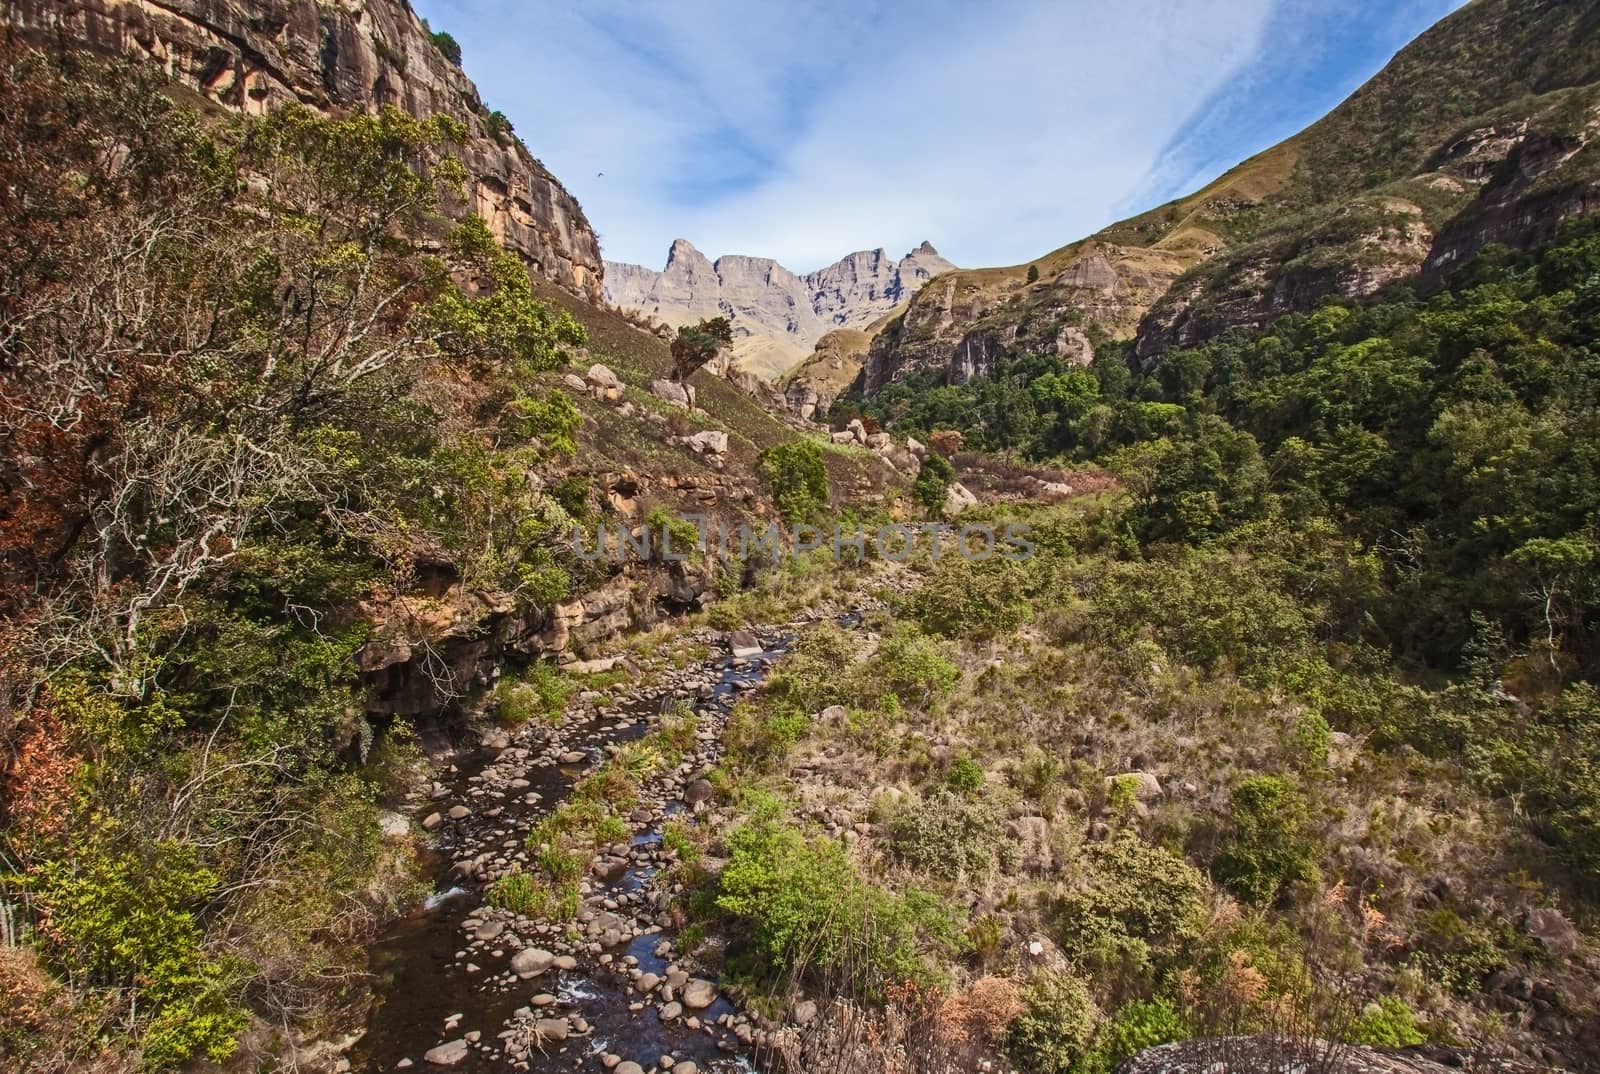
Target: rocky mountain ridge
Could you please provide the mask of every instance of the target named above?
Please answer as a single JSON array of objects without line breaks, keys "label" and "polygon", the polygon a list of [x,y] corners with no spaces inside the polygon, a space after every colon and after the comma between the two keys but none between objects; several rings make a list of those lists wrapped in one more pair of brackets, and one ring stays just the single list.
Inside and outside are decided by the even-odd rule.
[{"label": "rocky mountain ridge", "polygon": [[505,246],[519,254],[535,271],[565,289],[596,302],[601,296],[602,263],[597,239],[578,202],[483,103],[471,79],[442,53],[406,0],[357,0],[341,3],[307,0],[97,0],[67,5],[49,0],[7,0],[0,21],[39,43],[81,47],[160,64],[174,80],[212,107],[257,114],[295,101],[320,112],[371,111],[388,104],[416,116],[445,114],[467,123],[470,134],[460,153],[471,178],[462,212],[477,211]]},{"label": "rocky mountain ridge", "polygon": [[713,316],[728,316],[735,330],[734,360],[741,368],[774,377],[798,364],[829,331],[864,329],[916,293],[929,279],[955,268],[927,242],[896,261],[882,249],[855,252],[820,270],[800,276],[771,259],[729,254],[712,261],[685,238],[672,243],[663,269],[658,272],[639,265],[607,261],[605,298],[622,309],[656,318],[671,328]]},{"label": "rocky mountain ridge", "polygon": [[1310,310],[1330,296],[1365,297],[1398,280],[1434,285],[1454,266],[1491,241],[1522,247],[1549,240],[1563,220],[1600,209],[1600,22],[1594,2],[1475,0],[1422,35],[1339,107],[1309,129],[1237,166],[1204,189],[1018,266],[953,272],[917,296],[870,341],[858,386],[867,396],[912,373],[925,371],[950,384],[990,372],[1007,357],[1051,353],[1071,364],[1086,363],[1102,344],[1135,340],[1138,359],[1148,367],[1173,348],[1196,345],[1231,329],[1260,327],[1283,315]]}]

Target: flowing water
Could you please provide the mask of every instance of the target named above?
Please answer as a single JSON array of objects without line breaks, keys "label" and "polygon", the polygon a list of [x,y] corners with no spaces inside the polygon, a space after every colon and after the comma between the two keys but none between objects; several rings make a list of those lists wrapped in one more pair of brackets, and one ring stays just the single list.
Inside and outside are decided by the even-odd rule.
[{"label": "flowing water", "polygon": [[[624,919],[622,929],[561,944],[561,933],[540,932],[533,922],[513,920],[501,937],[482,930],[498,916],[484,908],[483,883],[462,877],[459,864],[476,856],[515,854],[530,828],[567,798],[576,780],[606,756],[606,748],[645,736],[665,707],[685,699],[695,707],[702,730],[702,761],[719,751],[721,730],[736,695],[757,685],[790,641],[788,635],[765,634],[763,655],[743,660],[722,656],[675,675],[665,686],[636,692],[624,702],[548,732],[525,729],[507,750],[478,749],[458,758],[421,814],[472,802],[470,816],[444,820],[433,836],[437,889],[412,915],[394,924],[373,946],[370,960],[377,1000],[366,1033],[349,1054],[355,1070],[377,1073],[409,1068],[427,1074],[444,1069],[423,1059],[432,1048],[453,1044],[455,1071],[601,1071],[606,1052],[659,1071],[662,1056],[711,1072],[754,1071],[750,1051],[731,1030],[737,1014],[725,998],[669,1021],[628,984],[638,971],[666,978],[676,953],[662,947],[672,936],[657,925],[666,894],[652,891],[663,818],[686,807],[675,798],[661,802],[651,818],[640,816],[630,846],[612,848],[614,868],[594,877],[586,906],[606,921]],[[576,964],[520,980],[509,966],[520,946],[570,950]],[[539,1019],[564,1019],[572,1029],[566,1035],[534,1033]],[[486,793],[484,779],[502,779],[509,765],[516,782]]]}]

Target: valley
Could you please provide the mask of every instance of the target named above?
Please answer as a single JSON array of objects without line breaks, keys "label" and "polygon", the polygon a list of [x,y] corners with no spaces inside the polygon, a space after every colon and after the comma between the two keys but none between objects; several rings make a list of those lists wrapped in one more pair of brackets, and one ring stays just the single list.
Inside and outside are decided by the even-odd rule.
[{"label": "valley", "polygon": [[[1474,0],[1444,18],[1323,119],[1175,200],[1011,267],[957,268],[925,242],[899,260],[876,248],[802,275],[765,256],[707,256],[680,238],[661,271],[609,260],[580,203],[467,76],[456,39],[398,0],[50,4],[6,3],[0,96],[0,777],[0,1068],[25,1074],[577,1072],[772,1074],[1420,1074],[1600,1070],[1600,4]],[[771,545],[705,543],[701,530],[785,534]]]}]

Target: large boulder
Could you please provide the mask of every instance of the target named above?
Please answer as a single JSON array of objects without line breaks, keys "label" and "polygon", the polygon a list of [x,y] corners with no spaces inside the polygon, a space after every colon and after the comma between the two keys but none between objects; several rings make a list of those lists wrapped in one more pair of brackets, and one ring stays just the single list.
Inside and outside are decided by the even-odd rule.
[{"label": "large boulder", "polygon": [[689,388],[679,382],[668,379],[656,379],[651,381],[650,388],[651,393],[664,401],[686,408],[691,408],[693,404]]},{"label": "large boulder", "polygon": [[962,510],[975,505],[979,502],[976,496],[960,482],[954,482],[948,490],[945,506],[945,515],[952,516],[959,514]]},{"label": "large boulder", "polygon": [[737,630],[730,632],[727,640],[731,655],[737,658],[747,658],[759,655],[764,652],[762,645],[753,633],[746,630]]},{"label": "large boulder", "polygon": [[610,389],[620,391],[624,385],[620,378],[605,365],[597,363],[590,366],[585,375],[586,382],[593,387],[601,389]]},{"label": "large boulder", "polygon": [[700,1010],[710,1006],[717,998],[716,986],[708,980],[696,978],[688,982],[682,993],[682,1001],[685,1007],[691,1010]]},{"label": "large boulder", "polygon": [[687,442],[691,449],[701,454],[708,454],[720,455],[726,452],[728,448],[729,438],[726,432],[714,430],[706,430],[687,437]]}]

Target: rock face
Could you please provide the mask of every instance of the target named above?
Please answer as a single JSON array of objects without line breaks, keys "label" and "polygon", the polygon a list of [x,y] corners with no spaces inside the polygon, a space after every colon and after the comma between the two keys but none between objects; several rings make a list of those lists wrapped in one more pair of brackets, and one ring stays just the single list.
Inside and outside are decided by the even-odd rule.
[{"label": "rock face", "polygon": [[759,374],[774,376],[796,365],[825,334],[836,329],[863,329],[915,294],[928,279],[954,268],[927,241],[896,262],[881,249],[855,253],[819,271],[800,277],[772,259],[729,254],[712,261],[683,238],[671,245],[664,270],[658,272],[633,264],[607,262],[605,297],[617,307],[655,317],[672,328],[713,316],[728,316],[735,330],[735,364]]},{"label": "rock face", "polygon": [[597,239],[576,199],[512,136],[491,131],[489,113],[471,80],[439,51],[406,0],[250,0],[94,0],[66,5],[54,0],[7,0],[0,21],[43,43],[74,42],[104,53],[147,59],[162,66],[172,78],[214,104],[254,115],[294,101],[325,113],[374,110],[387,104],[417,116],[445,113],[468,124],[470,135],[461,152],[470,177],[467,202],[457,207],[459,214],[474,210],[487,221],[496,236],[540,274],[565,289],[595,301],[601,297],[603,269]]}]

